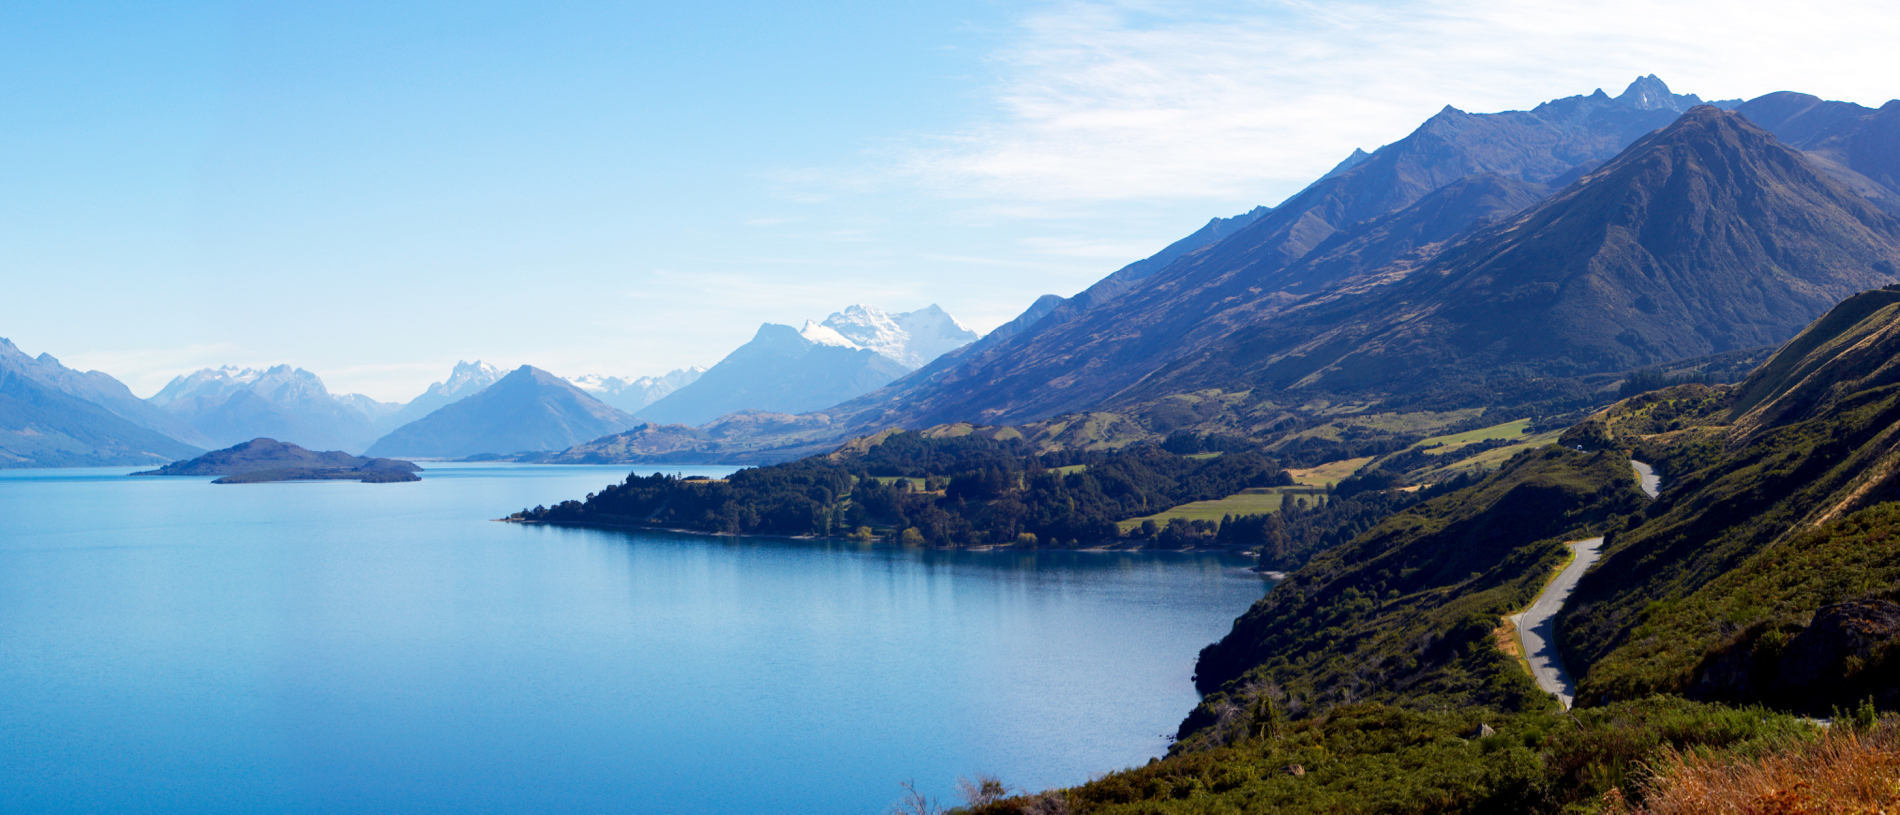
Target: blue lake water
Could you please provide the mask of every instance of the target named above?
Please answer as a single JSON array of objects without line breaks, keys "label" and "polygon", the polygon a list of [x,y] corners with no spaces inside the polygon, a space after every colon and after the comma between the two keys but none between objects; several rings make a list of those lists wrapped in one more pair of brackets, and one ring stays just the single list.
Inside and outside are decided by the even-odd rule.
[{"label": "blue lake water", "polygon": [[[207,478],[123,478],[124,470],[0,471],[0,812],[381,812],[884,813],[908,778],[948,805],[956,776],[987,772],[1030,790],[1073,783],[1154,757],[1193,703],[1192,658],[1267,588],[1232,555],[945,552],[840,543],[524,526],[487,521],[526,506],[579,497],[624,477],[629,468],[434,464],[416,484],[319,483],[209,486]],[[664,468],[717,476],[729,468]]]}]

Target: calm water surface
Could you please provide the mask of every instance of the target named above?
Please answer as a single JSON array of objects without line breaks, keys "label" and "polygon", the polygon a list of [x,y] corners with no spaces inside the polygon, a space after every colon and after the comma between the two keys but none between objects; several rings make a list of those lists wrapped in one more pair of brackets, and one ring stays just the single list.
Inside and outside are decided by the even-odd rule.
[{"label": "calm water surface", "polygon": [[[1027,789],[1071,784],[1154,757],[1196,698],[1189,682],[1195,653],[1266,589],[1235,557],[1196,555],[957,553],[818,542],[532,527],[486,521],[526,506],[577,497],[624,477],[628,468],[437,464],[415,484],[325,483],[211,486],[207,478],[131,479],[121,470],[0,471],[0,809],[9,812],[432,812],[883,813],[906,778],[949,803],[955,777],[988,771]],[[727,468],[665,468],[716,476]]]}]

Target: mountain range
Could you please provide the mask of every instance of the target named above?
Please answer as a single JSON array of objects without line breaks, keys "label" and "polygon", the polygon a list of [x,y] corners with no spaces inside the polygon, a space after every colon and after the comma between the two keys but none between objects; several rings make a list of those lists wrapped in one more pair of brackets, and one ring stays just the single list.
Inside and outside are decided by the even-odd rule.
[{"label": "mountain range", "polygon": [[98,404],[49,385],[11,365],[0,365],[0,468],[151,465],[199,454],[203,449],[183,443],[166,434],[137,425]]},{"label": "mountain range", "polygon": [[[1477,115],[1447,107],[1402,139],[1369,152],[1359,150],[1283,204],[1220,219],[1071,297],[1043,296],[1017,319],[980,338],[935,307],[894,314],[856,305],[799,328],[770,324],[712,368],[641,379],[578,377],[579,390],[654,425],[693,425],[699,430],[656,430],[587,448],[584,457],[692,454],[753,462],[799,455],[880,429],[966,422],[1017,426],[1050,444],[1116,445],[1182,430],[1275,435],[1287,444],[1348,446],[1399,443],[1385,416],[1429,415],[1453,424],[1473,410],[1508,409],[1555,418],[1599,405],[1629,369],[1667,364],[1706,372],[1780,342],[1844,295],[1897,280],[1895,207],[1900,102],[1874,109],[1789,92],[1706,105],[1647,75],[1614,97],[1600,91],[1547,102],[1530,110]],[[208,446],[270,434],[317,446],[360,451],[495,381],[494,368],[468,362],[408,406],[328,393],[316,377],[298,369],[202,371],[174,382],[146,404],[90,377],[41,372],[35,382],[62,380],[131,424]],[[562,433],[510,451],[483,444],[482,454],[553,449]],[[401,435],[411,445],[449,424]],[[586,427],[597,423],[574,416],[547,426]],[[561,403],[594,417],[594,406],[569,398]]]},{"label": "mountain range", "polygon": [[264,369],[226,367],[202,370],[175,378],[147,401],[194,428],[218,448],[260,437],[291,439],[314,448],[361,451],[379,436],[375,414],[388,415],[379,402],[355,395],[343,399],[331,394],[318,376],[303,369],[280,365]]},{"label": "mountain range", "polygon": [[500,379],[504,373],[496,367],[478,360],[474,362],[458,361],[447,380],[431,384],[424,392],[377,423],[379,437],[394,429],[423,418],[436,410],[479,392]]},{"label": "mountain range", "polygon": [[1900,104],[1874,109],[1789,93],[1705,105],[1648,75],[1613,97],[1602,92],[1554,100],[1527,111],[1475,115],[1447,107],[1403,139],[1350,159],[1279,206],[1216,222],[1154,257],[1126,268],[1072,298],[1044,297],[1014,323],[878,390],[750,437],[730,435],[707,454],[770,460],[812,452],[885,427],[925,427],[949,423],[1072,425],[1083,415],[1125,426],[1105,444],[1196,426],[1204,431],[1293,433],[1335,439],[1368,432],[1372,423],[1321,411],[1343,399],[1366,413],[1518,406],[1554,415],[1591,404],[1629,368],[1773,346],[1848,293],[1894,281],[1895,235],[1885,202],[1897,194],[1882,144],[1894,143]]},{"label": "mountain range", "polygon": [[802,328],[770,323],[762,325],[751,341],[741,346],[692,382],[636,412],[637,417],[661,424],[703,425],[725,415],[747,410],[771,413],[804,413],[833,405],[877,389],[944,354],[979,338],[934,304],[918,311],[893,314],[857,304],[829,315],[824,322],[807,321]]},{"label": "mountain range", "polygon": [[365,454],[375,457],[415,457],[454,458],[525,451],[553,451],[626,430],[638,423],[633,417],[603,403],[566,380],[538,368],[524,365],[478,392],[433,411],[422,419],[403,425],[375,442]]},{"label": "mountain range", "polygon": [[605,376],[591,374],[568,378],[570,382],[611,406],[630,413],[637,411],[695,381],[704,374],[705,369],[695,366],[676,370],[663,375],[632,378]]}]

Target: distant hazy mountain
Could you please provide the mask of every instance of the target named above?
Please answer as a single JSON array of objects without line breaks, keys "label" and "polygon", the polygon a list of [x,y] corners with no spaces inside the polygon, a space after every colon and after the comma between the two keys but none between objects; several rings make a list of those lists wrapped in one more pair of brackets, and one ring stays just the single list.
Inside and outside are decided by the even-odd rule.
[{"label": "distant hazy mountain", "polygon": [[280,439],[311,448],[361,451],[377,437],[374,418],[359,405],[374,401],[352,395],[347,400],[330,394],[318,376],[302,369],[281,365],[262,370],[233,368],[205,369],[175,379],[147,401],[193,426],[216,446],[227,446],[261,437]]},{"label": "distant hazy mountain", "polygon": [[626,413],[606,405],[566,380],[532,366],[523,366],[478,392],[439,408],[423,418],[398,428],[371,445],[366,455],[384,457],[460,458],[482,454],[508,454],[526,451],[557,451],[603,436],[619,433],[639,423]]},{"label": "distant hazy mountain", "polygon": [[912,369],[922,367],[943,354],[977,340],[979,335],[961,324],[933,303],[922,310],[893,314],[861,305],[851,305],[842,311],[829,315],[822,325],[859,347],[871,350]]},{"label": "distant hazy mountain", "polygon": [[379,434],[385,434],[397,428],[423,418],[442,407],[477,393],[502,378],[502,372],[496,367],[477,360],[473,363],[458,361],[447,380],[431,384],[424,393],[376,422]]},{"label": "distant hazy mountain", "polygon": [[101,406],[47,386],[10,367],[0,366],[0,468],[150,465],[195,456],[203,451],[151,429],[140,427]]},{"label": "distant hazy mountain", "polygon": [[705,369],[695,366],[684,369],[677,369],[661,376],[646,376],[635,378],[612,377],[591,374],[567,378],[573,384],[611,406],[630,413],[635,412],[695,381],[704,373]]},{"label": "distant hazy mountain", "polygon": [[373,427],[382,428],[406,405],[400,403],[382,402],[361,394],[351,393],[338,395],[333,397],[342,405],[363,414],[371,423]]},{"label": "distant hazy mountain", "polygon": [[137,426],[158,432],[192,446],[210,446],[210,440],[187,423],[133,395],[126,386],[111,376],[99,371],[79,372],[64,366],[49,354],[43,353],[36,358],[27,356],[8,340],[0,337],[0,370],[11,370],[42,385],[100,406]]},{"label": "distant hazy mountain", "polygon": [[1900,100],[1890,101],[1877,110],[1849,102],[1827,101],[1806,94],[1779,92],[1745,102],[1734,109],[1775,134],[1782,142],[1805,152],[1810,159],[1848,186],[1891,212],[1900,213]]},{"label": "distant hazy mountain", "polygon": [[809,322],[804,332],[785,325],[764,324],[752,340],[731,353],[695,381],[635,413],[638,417],[663,424],[701,425],[727,413],[743,410],[794,413],[817,409],[869,392],[908,372],[903,364],[856,344],[828,326]]}]

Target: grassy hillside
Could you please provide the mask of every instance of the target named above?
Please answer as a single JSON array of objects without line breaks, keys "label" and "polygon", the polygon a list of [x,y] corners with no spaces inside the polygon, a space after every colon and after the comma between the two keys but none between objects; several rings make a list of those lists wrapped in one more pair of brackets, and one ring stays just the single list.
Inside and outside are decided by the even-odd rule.
[{"label": "grassy hillside", "polygon": [[[1881,643],[1900,631],[1900,608],[1888,609],[1900,576],[1884,566],[1892,554],[1887,538],[1900,494],[1900,365],[1900,295],[1884,289],[1851,298],[1792,342],[1750,379],[1730,390],[1685,386],[1621,402],[1570,432],[1566,442],[1631,450],[1657,465],[1666,478],[1663,495],[1613,533],[1601,562],[1583,581],[1559,623],[1570,664],[1581,669],[1579,697],[1584,703],[1668,691],[1721,699],[1760,700],[1808,710],[1851,704],[1870,692],[1892,696]],[[1841,626],[1872,633],[1835,637]],[[1768,681],[1783,674],[1803,679]]]},{"label": "grassy hillside", "polygon": [[1479,705],[1502,710],[1535,710],[1555,705],[1490,640],[1499,618],[1527,605],[1565,555],[1562,540],[1598,532],[1604,523],[1642,502],[1623,457],[1610,453],[1587,454],[1551,447],[1519,455],[1493,476],[1472,487],[1433,499],[1392,517],[1350,543],[1319,554],[1240,618],[1231,633],[1202,652],[1195,681],[1206,697],[1180,728],[1184,744],[1198,745],[1230,739],[1242,712],[1268,698],[1294,716],[1366,699],[1417,708]]}]

